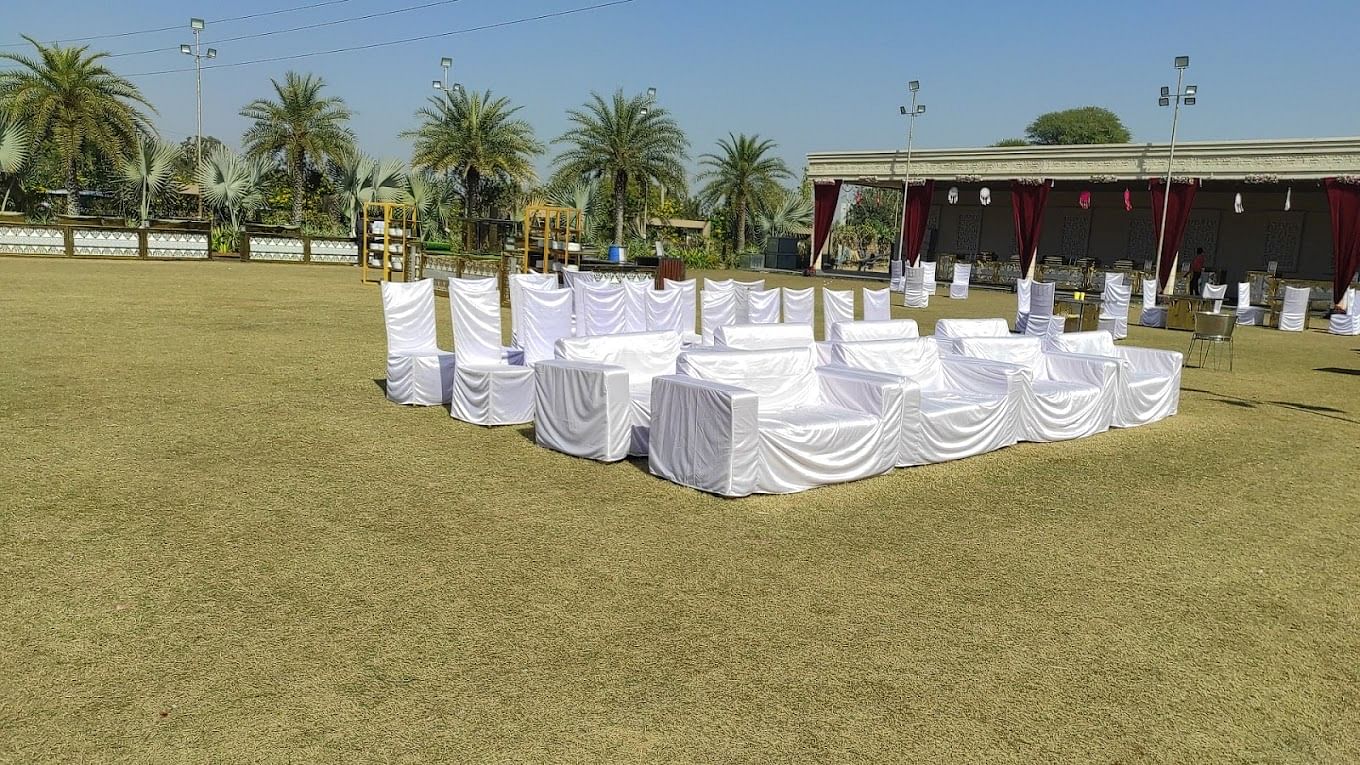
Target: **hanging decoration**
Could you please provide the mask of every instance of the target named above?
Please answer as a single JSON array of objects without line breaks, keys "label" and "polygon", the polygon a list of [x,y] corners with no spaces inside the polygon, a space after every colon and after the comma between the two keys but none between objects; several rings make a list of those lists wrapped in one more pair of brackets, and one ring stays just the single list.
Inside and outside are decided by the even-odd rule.
[{"label": "hanging decoration", "polygon": [[947,200],[950,205],[954,205],[958,202],[960,194],[957,186],[951,186],[948,191],[947,196]]},{"label": "hanging decoration", "polygon": [[981,188],[979,195],[981,205],[986,206],[990,205],[991,201],[991,193],[989,188],[985,186]]},{"label": "hanging decoration", "polygon": [[1088,190],[1083,190],[1079,195],[1078,201],[1079,205],[1082,209],[1089,209],[1091,205],[1091,192]]},{"label": "hanging decoration", "polygon": [[1290,211],[1292,204],[1292,187],[1287,188],[1286,198],[1284,204],[1284,211]]},{"label": "hanging decoration", "polygon": [[1240,192],[1235,195],[1234,202],[1234,213],[1240,214],[1244,212],[1244,205],[1241,193]]},{"label": "hanging decoration", "polygon": [[1132,211],[1133,207],[1131,193],[1131,191],[1126,187],[1124,194],[1124,204],[1126,211]]}]

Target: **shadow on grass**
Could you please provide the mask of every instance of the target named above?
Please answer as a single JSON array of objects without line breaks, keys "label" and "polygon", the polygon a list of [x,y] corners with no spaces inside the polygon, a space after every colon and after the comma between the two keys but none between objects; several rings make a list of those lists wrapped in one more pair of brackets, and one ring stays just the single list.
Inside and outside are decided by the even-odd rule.
[{"label": "shadow on grass", "polygon": [[1311,414],[1355,425],[1360,425],[1360,420],[1337,415],[1347,414],[1348,411],[1330,407],[1283,401],[1262,401],[1240,397],[1209,390],[1189,387],[1183,387],[1181,391],[1205,394],[1216,397],[1213,401],[1243,408],[1255,408],[1268,405]]},{"label": "shadow on grass", "polygon": [[385,398],[387,394],[387,380],[384,378],[374,378],[373,380],[374,384],[378,386],[383,394]]},{"label": "shadow on grass", "polygon": [[1313,371],[1325,372],[1337,374],[1356,376],[1360,376],[1360,369],[1356,369],[1333,367],[1326,367],[1322,368],[1315,368]]},{"label": "shadow on grass", "polygon": [[1347,413],[1345,410],[1329,407],[1306,404],[1294,402],[1276,401],[1271,401],[1270,403],[1279,406],[1313,412]]},{"label": "shadow on grass", "polygon": [[1217,398],[1216,402],[1238,407],[1252,409],[1256,408],[1255,404],[1247,401],[1222,398]]}]

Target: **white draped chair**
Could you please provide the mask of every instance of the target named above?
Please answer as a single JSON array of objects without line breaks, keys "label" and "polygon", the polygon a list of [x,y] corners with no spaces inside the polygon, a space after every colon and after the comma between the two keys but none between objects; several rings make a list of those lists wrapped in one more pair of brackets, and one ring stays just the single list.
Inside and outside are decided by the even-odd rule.
[{"label": "white draped chair", "polygon": [[1236,321],[1237,325],[1260,325],[1264,322],[1265,314],[1265,308],[1251,305],[1251,282],[1239,282],[1237,292]]},{"label": "white draped chair", "polygon": [[949,298],[953,299],[967,299],[969,295],[971,271],[971,264],[956,262],[954,265],[953,276],[950,286]]},{"label": "white draped chair", "polygon": [[576,298],[580,302],[577,309],[578,323],[575,335],[584,336],[614,334],[628,331],[632,323],[630,301],[625,285],[614,283],[584,283],[577,292]]},{"label": "white draped chair", "polygon": [[655,292],[653,279],[624,279],[619,282],[625,289],[625,312],[623,332],[642,332],[648,330],[647,321],[647,297],[651,292]]},{"label": "white draped chair", "polygon": [[1347,290],[1343,297],[1343,303],[1345,307],[1344,313],[1333,313],[1329,319],[1329,332],[1338,335],[1360,335],[1360,292],[1353,288]]},{"label": "white draped chair", "polygon": [[649,290],[645,296],[646,331],[673,331],[688,337],[693,336],[695,313],[691,293],[675,289]]},{"label": "white draped chair", "polygon": [[745,496],[755,493],[788,493],[885,473],[893,467],[900,443],[905,385],[897,378],[843,368],[817,367],[810,354],[796,349],[746,351],[715,349],[680,353],[676,374],[653,378],[649,460],[650,472],[682,485],[724,496]]},{"label": "white draped chair", "polygon": [[823,338],[830,338],[831,328],[838,322],[854,321],[854,290],[835,290],[821,287],[823,312]]},{"label": "white draped chair", "polygon": [[941,355],[936,342],[929,338],[830,343],[832,365],[889,374],[903,381],[905,390],[901,447],[895,464],[903,466],[937,463],[981,454],[1015,444],[1020,436],[1020,401],[1025,377],[1018,367],[965,357]]},{"label": "white draped chair", "polygon": [[928,308],[930,292],[926,288],[924,280],[924,270],[921,266],[913,267],[909,266],[904,269],[903,306],[911,308]]},{"label": "white draped chair", "polygon": [[679,332],[661,331],[560,339],[555,346],[555,358],[535,365],[535,440],[539,445],[572,455],[606,462],[647,455],[652,378],[673,373],[682,344]]},{"label": "white draped chair", "polygon": [[573,336],[574,310],[574,295],[572,290],[565,289],[553,290],[523,289],[520,293],[520,330],[517,336],[517,346],[522,350],[525,364],[531,366],[540,361],[554,358],[556,341]]},{"label": "white draped chair", "polygon": [[1104,272],[1102,290],[1107,289],[1112,285],[1126,285],[1125,274],[1121,272]]},{"label": "white draped chair", "polygon": [[698,312],[698,299],[697,280],[693,279],[680,281],[663,279],[663,291],[676,290],[680,291],[685,295],[680,301],[688,308],[681,311],[687,310],[688,322],[682,329],[682,342],[700,342],[696,317]]},{"label": "white draped chair", "polygon": [[1000,318],[985,318],[983,319],[941,319],[936,322],[934,336],[942,354],[959,354],[958,341],[966,337],[1009,337],[1011,333],[1005,320]]},{"label": "white draped chair", "polygon": [[449,299],[453,330],[455,359],[454,381],[450,403],[450,414],[453,418],[479,425],[489,426],[525,423],[533,419],[533,368],[523,365],[523,351],[502,346],[500,291],[485,289],[485,282],[496,283],[490,280],[449,279]]},{"label": "white draped chair", "polygon": [[781,299],[782,291],[778,288],[770,290],[751,291],[747,293],[748,309],[748,319],[751,324],[772,324],[779,323],[781,319]]},{"label": "white draped chair", "polygon": [[522,321],[520,314],[520,307],[523,302],[520,296],[520,292],[525,289],[548,290],[561,290],[557,274],[543,274],[535,272],[522,274],[509,274],[508,283],[510,298],[511,328],[512,345],[519,346],[518,338]]},{"label": "white draped chair", "polygon": [[736,284],[736,280],[732,279],[713,279],[705,277],[703,280],[702,289],[706,290],[711,289],[720,290],[733,288]]},{"label": "white draped chair", "polygon": [[1049,337],[1063,332],[1065,322],[1064,317],[1053,315],[1056,292],[1056,284],[1051,282],[1035,282],[1030,285],[1029,308],[1028,316],[1025,322],[1025,334],[1038,337]]},{"label": "white draped chair", "polygon": [[889,261],[889,271],[890,277],[889,289],[893,292],[901,292],[903,289],[903,273],[904,261],[898,258],[894,258]]},{"label": "white draped chair", "polygon": [[710,346],[713,342],[714,332],[720,327],[738,323],[738,295],[734,289],[705,289],[700,292],[702,343]]},{"label": "white draped chair", "polygon": [[863,319],[869,321],[881,321],[891,319],[891,292],[889,288],[876,289],[862,288],[862,307]]},{"label": "white draped chair", "polygon": [[1032,280],[1028,279],[1018,279],[1016,283],[1017,312],[1014,327],[1016,333],[1025,334],[1027,330],[1028,317],[1030,309]]},{"label": "white draped chair", "polygon": [[923,285],[928,295],[934,295],[937,289],[937,282],[936,278],[937,270],[937,262],[931,261],[921,261],[919,264],[923,272]]},{"label": "white draped chair", "polygon": [[1021,440],[1044,442],[1075,439],[1103,432],[1110,427],[1116,407],[1118,364],[1115,360],[1045,350],[1040,337],[1011,337],[1007,338],[963,338],[958,343],[960,350],[966,356],[1017,365],[1024,373],[1025,382],[1021,398]]},{"label": "white draped chair", "polygon": [[887,339],[907,339],[919,337],[919,329],[916,321],[912,319],[890,319],[886,320],[870,320],[846,322],[840,322],[832,326],[828,340],[839,342],[861,341]]},{"label": "white draped chair", "polygon": [[1183,355],[1178,352],[1127,346],[1115,346],[1113,337],[1106,331],[1066,333],[1054,338],[1055,348],[1066,353],[1082,354],[1115,359],[1119,364],[1115,411],[1112,423],[1113,427],[1126,428],[1140,426],[1176,414],[1178,410]]},{"label": "white draped chair", "polygon": [[408,283],[384,281],[380,284],[387,345],[386,370],[386,397],[399,404],[435,406],[449,403],[454,378],[455,354],[439,349],[437,343],[434,282],[431,278]]},{"label": "white draped chair", "polygon": [[1212,312],[1217,313],[1221,312],[1228,285],[1224,284],[1219,285],[1213,284],[1204,284],[1201,289],[1203,298],[1214,300]]},{"label": "white draped chair", "polygon": [[783,322],[791,324],[812,324],[814,319],[815,289],[810,287],[801,289],[783,288]]},{"label": "white draped chair", "polygon": [[1131,294],[1131,286],[1121,282],[1117,283],[1107,283],[1102,296],[1098,321],[1099,329],[1107,331],[1116,339],[1123,339],[1127,337],[1128,331],[1128,316],[1130,308]]},{"label": "white draped chair", "polygon": [[1157,305],[1158,283],[1156,279],[1142,279],[1142,308],[1139,321],[1140,325],[1147,327],[1160,327],[1164,328],[1166,325],[1167,307]]},{"label": "white draped chair", "polygon": [[1284,331],[1301,332],[1307,327],[1308,321],[1307,315],[1311,293],[1310,289],[1306,287],[1299,287],[1285,286],[1283,303],[1278,320],[1278,329]]}]

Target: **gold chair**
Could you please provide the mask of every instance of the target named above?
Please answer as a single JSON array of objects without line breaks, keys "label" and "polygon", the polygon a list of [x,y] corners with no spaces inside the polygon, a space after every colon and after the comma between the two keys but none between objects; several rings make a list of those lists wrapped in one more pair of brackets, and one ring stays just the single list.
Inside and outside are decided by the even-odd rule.
[{"label": "gold chair", "polygon": [[1199,368],[1203,368],[1206,355],[1211,355],[1215,360],[1215,369],[1221,368],[1221,349],[1226,344],[1229,358],[1229,371],[1233,370],[1233,332],[1236,325],[1236,313],[1231,311],[1217,313],[1200,311],[1195,313],[1194,330],[1190,345],[1185,357],[1187,361],[1193,356],[1196,344],[1200,344]]}]

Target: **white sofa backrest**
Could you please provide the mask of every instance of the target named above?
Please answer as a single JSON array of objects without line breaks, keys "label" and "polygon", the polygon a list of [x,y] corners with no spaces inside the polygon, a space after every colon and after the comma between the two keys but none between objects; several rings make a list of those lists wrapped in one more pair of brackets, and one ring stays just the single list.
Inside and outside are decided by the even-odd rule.
[{"label": "white sofa backrest", "polygon": [[1119,356],[1111,332],[1102,330],[1092,331],[1065,333],[1053,336],[1050,340],[1056,349],[1065,352],[1110,357]]},{"label": "white sofa backrest", "polygon": [[415,282],[381,282],[381,293],[386,331],[388,353],[432,352],[437,350],[434,291],[434,280],[423,279]]},{"label": "white sofa backrest", "polygon": [[678,331],[657,331],[615,334],[589,337],[561,338],[556,342],[555,356],[560,359],[601,363],[623,367],[628,372],[631,385],[647,381],[658,375],[674,374],[676,367],[676,361],[681,349],[681,340]]},{"label": "white sofa backrest", "polygon": [[725,349],[683,352],[676,363],[679,374],[715,382],[737,386],[755,392],[760,398],[760,409],[764,411],[790,410],[817,405],[820,401],[820,393],[812,354],[798,349],[779,349],[746,351]]},{"label": "white sofa backrest", "polygon": [[454,349],[460,363],[500,363],[502,359],[500,295],[498,291],[486,289],[472,280],[449,279],[449,301],[453,332]]},{"label": "white sofa backrest", "polygon": [[717,328],[714,333],[714,342],[716,346],[739,350],[758,350],[788,348],[813,348],[814,337],[811,325],[797,324],[734,324]]},{"label": "white sofa backrest", "polygon": [[844,322],[838,322],[832,326],[829,340],[843,342],[889,339],[905,339],[919,337],[918,325],[914,319],[890,319],[886,320],[875,320]]},{"label": "white sofa backrest", "polygon": [[919,384],[923,390],[942,390],[945,386],[940,356],[934,338],[893,339],[831,343],[831,358],[834,363],[851,367],[907,377]]},{"label": "white sofa backrest", "polygon": [[935,337],[953,342],[952,341],[965,337],[1010,337],[1010,327],[1004,318],[986,318],[984,319],[939,319],[935,326]]},{"label": "white sofa backrest", "polygon": [[1034,379],[1045,379],[1045,371],[1042,338],[1035,336],[1022,337],[990,338],[962,338],[957,343],[961,353],[966,356],[1016,364],[1030,371]]}]

